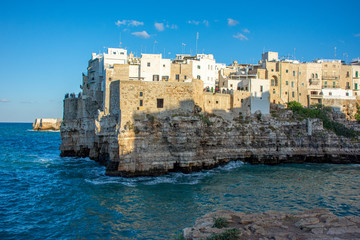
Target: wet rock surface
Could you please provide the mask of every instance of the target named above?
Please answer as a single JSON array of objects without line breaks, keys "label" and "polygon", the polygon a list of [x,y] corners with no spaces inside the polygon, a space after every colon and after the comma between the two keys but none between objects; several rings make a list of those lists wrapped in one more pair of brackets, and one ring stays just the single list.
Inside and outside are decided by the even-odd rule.
[{"label": "wet rock surface", "polygon": [[[207,214],[197,219],[194,226],[183,230],[184,239],[191,240],[210,239],[230,232],[236,230],[236,237],[231,239],[261,239],[265,240],[270,239],[354,239],[360,239],[360,217],[356,216],[339,217],[335,215],[328,210],[324,209],[314,209],[292,214],[288,214],[275,211],[271,211],[263,213],[246,213],[223,210]],[[216,227],[216,222],[220,220],[226,223],[222,228]]]},{"label": "wet rock surface", "polygon": [[126,123],[124,128],[119,128],[119,119],[109,115],[104,115],[99,111],[95,118],[65,119],[61,127],[61,144],[60,148],[62,156],[72,156],[89,157],[107,166],[106,174],[112,176],[134,177],[141,176],[155,176],[174,171],[190,172],[213,168],[234,160],[239,160],[253,164],[307,163],[360,163],[360,139],[345,138],[323,128],[323,122],[318,119],[294,119],[291,111],[284,110],[277,113],[276,117],[268,115],[239,116],[229,120],[216,115],[190,113],[167,116],[147,115],[136,116],[133,121]]}]

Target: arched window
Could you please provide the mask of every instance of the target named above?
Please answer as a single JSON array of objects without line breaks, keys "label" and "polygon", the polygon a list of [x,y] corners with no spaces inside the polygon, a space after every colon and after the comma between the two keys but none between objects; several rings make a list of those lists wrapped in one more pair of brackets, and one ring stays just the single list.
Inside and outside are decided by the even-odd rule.
[{"label": "arched window", "polygon": [[318,78],[318,74],[316,73],[315,77]]},{"label": "arched window", "polygon": [[271,86],[278,86],[278,80],[276,76],[272,76],[271,82]]},{"label": "arched window", "polygon": [[315,78],[315,74],[313,72],[312,74],[312,78]]}]

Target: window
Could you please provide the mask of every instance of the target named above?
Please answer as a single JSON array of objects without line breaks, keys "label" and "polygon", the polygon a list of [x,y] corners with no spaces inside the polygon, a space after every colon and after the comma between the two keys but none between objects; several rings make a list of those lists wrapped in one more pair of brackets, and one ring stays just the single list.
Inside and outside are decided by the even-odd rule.
[{"label": "window", "polygon": [[334,80],[333,84],[333,88],[337,87],[336,86],[336,82]]},{"label": "window", "polygon": [[327,81],[324,82],[324,87],[327,88]]},{"label": "window", "polygon": [[263,92],[263,86],[261,84],[260,88],[260,92]]},{"label": "window", "polygon": [[143,105],[143,100],[140,100],[139,106],[142,107]]},{"label": "window", "polygon": [[285,92],[285,95],[289,94],[287,93],[289,92]]},{"label": "window", "polygon": [[294,70],[293,72],[293,76],[296,76],[296,72]]},{"label": "window", "polygon": [[316,72],[315,77],[318,78],[318,74]]},{"label": "window", "polygon": [[241,103],[243,103],[243,99],[241,99]]},{"label": "window", "polygon": [[114,55],[116,55],[116,52],[113,52]]},{"label": "window", "polygon": [[350,83],[348,82],[346,82],[346,89],[350,89]]},{"label": "window", "polygon": [[197,79],[201,79],[201,76],[199,75],[197,75]]},{"label": "window", "polygon": [[163,108],[164,103],[164,99],[157,99],[157,108]]},{"label": "window", "polygon": [[355,76],[357,79],[359,76],[358,71],[356,71]]},{"label": "window", "polygon": [[271,69],[272,73],[274,70],[275,69]]},{"label": "window", "polygon": [[197,68],[200,69],[201,68],[200,65],[197,65]]},{"label": "window", "polygon": [[355,90],[359,89],[358,88],[358,84],[356,82],[355,84]]},{"label": "window", "polygon": [[216,104],[218,104],[218,101],[216,101]]},{"label": "window", "polygon": [[150,62],[147,62],[147,67],[150,67]]},{"label": "window", "polygon": [[109,81],[111,81],[111,78],[109,78]]},{"label": "window", "polygon": [[286,73],[288,73],[288,69],[286,69]]},{"label": "window", "polygon": [[288,85],[288,81],[286,81],[286,85]]},{"label": "window", "polygon": [[159,81],[159,75],[153,75],[153,81]]},{"label": "window", "polygon": [[163,67],[165,67],[165,64],[163,64]]},{"label": "window", "polygon": [[162,80],[164,81],[168,81],[169,77],[170,76],[162,76]]},{"label": "window", "polygon": [[346,75],[346,77],[349,77],[349,70]]},{"label": "window", "polygon": [[187,76],[185,74],[184,77],[185,81],[187,78]]},{"label": "window", "polygon": [[313,78],[315,78],[315,74],[313,72],[312,77]]},{"label": "window", "polygon": [[329,96],[332,96],[332,92],[329,92]]},{"label": "window", "polygon": [[143,96],[143,92],[140,92],[139,95],[141,98]]},{"label": "window", "polygon": [[124,52],[120,52],[121,55],[124,55]]},{"label": "window", "polygon": [[273,94],[277,93],[276,92],[274,88],[273,90]]},{"label": "window", "polygon": [[295,92],[293,90],[292,95],[293,99],[295,96]]},{"label": "window", "polygon": [[179,80],[179,74],[176,74],[176,80]]},{"label": "window", "polygon": [[233,84],[230,84],[230,87],[233,87]]},{"label": "window", "polygon": [[292,89],[294,86],[294,82],[292,80],[291,85]]},{"label": "window", "polygon": [[349,92],[346,92],[346,96],[349,96]]}]

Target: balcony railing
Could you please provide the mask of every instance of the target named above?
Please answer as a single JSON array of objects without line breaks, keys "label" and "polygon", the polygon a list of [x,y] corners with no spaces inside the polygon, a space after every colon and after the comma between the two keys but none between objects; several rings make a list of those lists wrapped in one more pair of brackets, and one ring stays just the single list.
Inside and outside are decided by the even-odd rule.
[{"label": "balcony railing", "polygon": [[323,84],[322,87],[323,88],[340,88],[340,85],[338,84],[334,84],[336,85],[331,84],[327,85]]},{"label": "balcony railing", "polygon": [[309,82],[311,86],[312,85],[319,85],[320,84],[320,80],[317,78],[311,78]]},{"label": "balcony railing", "polygon": [[323,75],[322,78],[324,80],[337,80],[341,78],[338,76],[329,76]]}]

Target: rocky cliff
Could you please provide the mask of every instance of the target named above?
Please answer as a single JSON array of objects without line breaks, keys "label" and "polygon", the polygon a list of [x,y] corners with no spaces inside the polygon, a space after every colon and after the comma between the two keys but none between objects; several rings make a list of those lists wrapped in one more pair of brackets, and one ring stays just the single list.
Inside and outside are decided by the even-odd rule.
[{"label": "rocky cliff", "polygon": [[99,110],[96,119],[86,117],[74,119],[65,119],[61,127],[61,137],[62,141],[60,149],[62,156],[74,156],[89,157],[106,165],[106,175],[129,177],[164,174],[171,171],[178,171],[189,172],[204,169],[209,169],[233,160],[240,160],[254,164],[269,164],[315,162],[342,163],[360,163],[360,142],[356,139],[351,139],[335,135],[333,132],[325,130],[321,121],[317,119],[297,119],[290,110],[277,110],[273,116],[257,114],[245,117],[240,116],[228,118],[226,113],[215,115],[203,114],[195,109],[192,113],[181,113],[170,115],[151,115],[141,114],[134,116],[133,120],[126,123],[122,130],[119,126],[119,119],[111,115],[104,115]]},{"label": "rocky cliff", "polygon": [[35,119],[34,123],[33,124],[33,130],[40,131],[47,131],[51,130],[58,131],[60,128],[60,124],[61,126],[62,119],[45,119],[41,118],[39,119]]},{"label": "rocky cliff", "polygon": [[327,210],[323,209],[314,209],[292,214],[287,214],[280,212],[273,211],[262,213],[247,213],[228,211],[225,210],[207,214],[197,219],[194,227],[183,229],[183,239],[188,240],[213,239],[277,239],[360,239],[360,217],[356,216],[350,216],[339,218]]}]

